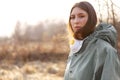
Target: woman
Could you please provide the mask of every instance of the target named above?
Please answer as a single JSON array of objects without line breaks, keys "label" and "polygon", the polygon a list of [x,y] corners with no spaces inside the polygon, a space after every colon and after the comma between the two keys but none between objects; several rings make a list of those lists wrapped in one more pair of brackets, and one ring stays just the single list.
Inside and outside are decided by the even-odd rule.
[{"label": "woman", "polygon": [[116,49],[117,41],[116,42],[117,34],[115,29],[112,25],[103,23],[99,24],[96,28],[97,20],[96,13],[92,5],[88,2],[83,1],[83,2],[76,3],[72,8],[70,13],[69,22],[69,31],[72,38],[70,38],[70,54],[69,54],[66,68],[64,76],[64,80],[120,80],[120,58],[118,54]]}]

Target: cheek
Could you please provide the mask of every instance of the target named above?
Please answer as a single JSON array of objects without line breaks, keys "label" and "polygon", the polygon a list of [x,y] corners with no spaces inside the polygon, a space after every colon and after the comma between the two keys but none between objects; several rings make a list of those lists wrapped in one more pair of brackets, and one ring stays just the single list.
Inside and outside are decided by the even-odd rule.
[{"label": "cheek", "polygon": [[70,24],[71,28],[72,28],[74,23],[73,22],[71,19]]},{"label": "cheek", "polygon": [[82,26],[83,26],[87,23],[88,19],[89,18],[84,18],[82,21]]},{"label": "cheek", "polygon": [[86,23],[88,19],[89,18],[84,18],[83,23]]},{"label": "cheek", "polygon": [[75,24],[71,24],[71,28],[70,26],[72,32],[75,32],[77,30],[73,27],[74,25]]}]

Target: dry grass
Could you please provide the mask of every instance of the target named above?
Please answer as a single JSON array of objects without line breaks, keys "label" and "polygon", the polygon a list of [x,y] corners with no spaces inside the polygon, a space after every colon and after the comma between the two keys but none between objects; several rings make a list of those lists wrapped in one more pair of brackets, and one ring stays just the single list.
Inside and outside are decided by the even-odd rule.
[{"label": "dry grass", "polygon": [[58,45],[49,42],[49,44],[47,43],[35,43],[17,44],[8,44],[0,45],[0,76],[0,80],[63,80],[63,76],[65,68],[65,63],[67,59],[68,53],[68,46],[64,46],[66,45],[62,43],[60,44],[56,44]]},{"label": "dry grass", "polygon": [[40,56],[42,55],[52,54],[55,55],[53,54],[57,55],[61,54],[68,53],[68,45],[67,47],[64,43],[58,44],[57,45],[51,42],[52,43],[48,42],[44,42],[46,43],[33,43],[19,44],[8,44],[0,45],[0,59],[2,60],[6,59],[9,60],[13,59],[14,60],[21,60],[26,61],[31,59],[35,60],[35,59],[39,60],[37,59],[42,57]]},{"label": "dry grass", "polygon": [[19,67],[16,65],[6,65],[8,64],[4,65],[1,65],[0,68],[0,80],[63,80],[63,76],[65,67],[65,62],[60,61],[56,63],[52,62],[47,62],[35,61],[31,61],[33,62],[28,62],[23,65],[20,67]]}]

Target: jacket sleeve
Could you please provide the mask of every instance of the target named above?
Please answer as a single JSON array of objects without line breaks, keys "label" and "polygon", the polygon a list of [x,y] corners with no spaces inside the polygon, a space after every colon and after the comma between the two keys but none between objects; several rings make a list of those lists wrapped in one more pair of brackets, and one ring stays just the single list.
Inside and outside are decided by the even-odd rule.
[{"label": "jacket sleeve", "polygon": [[103,72],[102,70],[101,80],[120,80],[120,56],[115,49],[113,50],[114,49],[110,50],[110,48],[107,52],[106,59],[105,57],[105,62],[103,66]]}]

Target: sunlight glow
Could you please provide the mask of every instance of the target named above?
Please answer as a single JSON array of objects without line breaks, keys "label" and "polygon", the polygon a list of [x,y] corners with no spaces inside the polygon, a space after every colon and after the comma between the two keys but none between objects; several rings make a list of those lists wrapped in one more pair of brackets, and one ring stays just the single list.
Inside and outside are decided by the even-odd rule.
[{"label": "sunlight glow", "polygon": [[[0,0],[0,13],[1,11],[0,16],[0,36],[11,36],[12,32],[14,31],[14,27],[15,27],[17,21],[21,21],[19,22],[24,23],[26,22],[30,24],[35,24],[42,20],[55,18],[60,19],[65,19],[63,20],[68,21],[69,12],[71,8],[71,7],[75,2],[79,2],[81,0]],[[90,2],[95,5],[93,0],[87,0]]]},{"label": "sunlight glow", "polygon": [[0,13],[1,11],[0,16],[0,36],[10,36],[11,34],[14,30],[15,25],[17,21],[20,21],[22,23],[26,22],[30,24],[35,24],[41,20],[49,19],[52,18],[56,18],[60,19],[64,18],[65,20],[66,16],[66,13],[70,12],[67,9],[69,8],[69,4],[65,4],[70,0],[66,0],[66,2],[63,0],[41,0],[43,1],[39,0],[0,0]]}]

